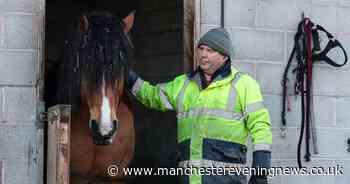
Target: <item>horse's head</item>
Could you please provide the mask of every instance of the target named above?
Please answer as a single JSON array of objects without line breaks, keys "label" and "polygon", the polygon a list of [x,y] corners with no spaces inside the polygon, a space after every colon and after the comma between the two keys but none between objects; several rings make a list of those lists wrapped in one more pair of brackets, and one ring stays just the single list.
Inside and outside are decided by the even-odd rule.
[{"label": "horse's head", "polygon": [[[126,34],[132,26],[133,20],[133,13],[127,17],[123,19],[104,13],[92,13],[80,17],[75,27],[75,31],[66,42],[64,58],[66,63],[65,67],[72,70],[71,76],[65,76],[68,83],[70,83],[68,91],[62,93],[68,93],[70,103],[73,104],[73,112],[80,115],[77,117],[85,116],[89,116],[89,121],[85,124],[89,127],[93,140],[94,144],[101,145],[111,144],[116,136],[119,125],[117,113],[118,107],[121,102],[124,89],[124,84],[126,79],[125,75],[128,71],[128,67],[129,61],[132,57],[131,46]],[[82,111],[78,108],[87,109],[89,110]]]}]

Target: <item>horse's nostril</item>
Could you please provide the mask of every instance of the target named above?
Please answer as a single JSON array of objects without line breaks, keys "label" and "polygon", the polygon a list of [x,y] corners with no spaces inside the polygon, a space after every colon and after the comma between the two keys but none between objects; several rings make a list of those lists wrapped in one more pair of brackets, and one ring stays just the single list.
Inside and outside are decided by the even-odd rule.
[{"label": "horse's nostril", "polygon": [[108,145],[113,143],[113,140],[115,136],[117,133],[119,127],[119,123],[117,119],[112,121],[109,125],[107,129],[106,128],[103,124],[99,123],[94,119],[93,119],[89,121],[89,124],[90,132],[92,136],[94,144],[99,145]]},{"label": "horse's nostril", "polygon": [[95,131],[95,132],[99,130],[99,125],[95,119],[91,119],[93,120],[90,120],[89,124],[89,128],[93,131]]},{"label": "horse's nostril", "polygon": [[113,120],[112,123],[112,127],[113,125],[112,130],[116,131],[114,130],[117,130],[119,127],[119,121],[117,120]]}]

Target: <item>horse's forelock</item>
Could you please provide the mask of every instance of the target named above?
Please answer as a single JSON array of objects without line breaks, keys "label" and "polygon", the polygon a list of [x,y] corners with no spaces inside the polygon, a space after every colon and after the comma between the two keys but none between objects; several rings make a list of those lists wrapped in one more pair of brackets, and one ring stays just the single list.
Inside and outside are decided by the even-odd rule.
[{"label": "horse's forelock", "polygon": [[[127,40],[126,36],[123,31],[123,22],[120,18],[104,13],[91,13],[79,17],[78,31],[75,26],[75,31],[71,31],[69,38],[66,41],[64,49],[63,66],[61,72],[59,93],[60,97],[59,103],[68,103],[73,105],[73,111],[75,106],[78,107],[80,103],[81,90],[86,89],[88,93],[93,92],[101,87],[102,83],[103,75],[105,75],[106,84],[115,84],[115,81],[121,78],[128,68],[131,51],[130,50],[131,48],[125,40]],[[81,85],[86,85],[83,89]]]},{"label": "horse's forelock", "polygon": [[[101,87],[103,78],[107,84],[115,84],[114,81],[119,79],[122,75],[123,68],[127,64],[126,51],[126,47],[122,37],[125,36],[123,32],[122,23],[119,18],[107,15],[102,16],[94,14],[89,16],[89,28],[87,32],[87,47],[82,49],[85,56],[82,56],[85,64],[82,67],[82,74],[85,78],[89,87],[85,88],[93,91],[97,90]],[[114,89],[116,87],[113,85]]]}]

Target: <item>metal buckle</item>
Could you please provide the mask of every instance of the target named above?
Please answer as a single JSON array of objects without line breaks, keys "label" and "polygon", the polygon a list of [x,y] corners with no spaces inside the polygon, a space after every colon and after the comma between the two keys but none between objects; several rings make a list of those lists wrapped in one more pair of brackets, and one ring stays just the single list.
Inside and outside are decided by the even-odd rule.
[{"label": "metal buckle", "polygon": [[284,138],[286,137],[287,131],[286,127],[284,124],[281,128],[281,137]]}]

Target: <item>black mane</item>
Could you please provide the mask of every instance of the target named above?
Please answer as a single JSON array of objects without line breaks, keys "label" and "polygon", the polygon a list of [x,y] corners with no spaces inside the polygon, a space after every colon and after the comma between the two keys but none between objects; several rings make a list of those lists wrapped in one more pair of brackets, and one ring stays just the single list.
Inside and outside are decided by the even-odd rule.
[{"label": "black mane", "polygon": [[[129,61],[133,59],[132,48],[126,35],[123,31],[124,24],[121,18],[115,16],[109,13],[103,12],[94,12],[85,15],[88,21],[88,27],[87,31],[81,31],[81,26],[79,22],[82,17],[79,17],[73,24],[71,29],[66,36],[64,44],[63,54],[61,66],[59,72],[57,99],[57,103],[62,104],[71,104],[73,112],[76,112],[81,102],[81,90],[83,86],[89,94],[93,93],[100,89],[104,77],[107,84],[111,84],[114,90],[116,87],[114,81],[126,75],[129,69]],[[124,77],[125,81],[128,77]]]}]

